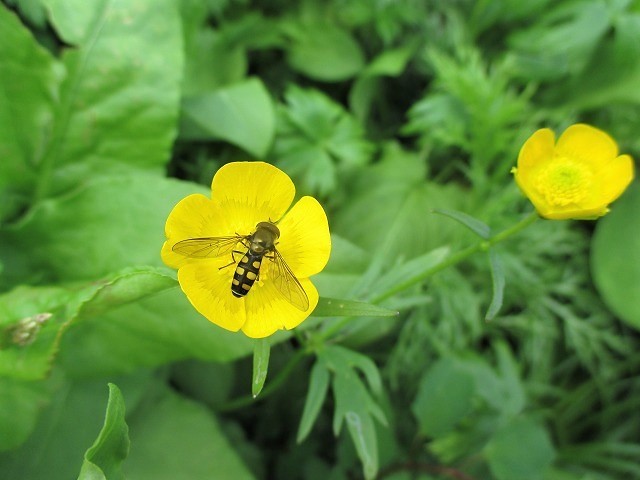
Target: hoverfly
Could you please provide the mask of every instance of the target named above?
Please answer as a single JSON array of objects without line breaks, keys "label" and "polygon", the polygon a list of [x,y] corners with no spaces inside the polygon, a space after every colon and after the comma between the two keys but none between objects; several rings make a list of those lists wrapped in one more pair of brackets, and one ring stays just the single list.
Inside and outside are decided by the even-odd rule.
[{"label": "hoverfly", "polygon": [[[293,305],[302,311],[306,311],[309,307],[309,301],[305,291],[275,246],[280,235],[279,228],[273,223],[269,221],[258,223],[254,232],[248,235],[192,238],[178,242],[172,247],[173,251],[182,255],[193,258],[212,258],[228,254],[232,255],[233,262],[225,267],[237,263],[231,286],[231,292],[236,298],[241,298],[247,295],[254,283],[258,279],[263,258],[267,258],[272,261],[271,274],[274,284],[279,292]],[[246,248],[246,252],[234,250],[239,242]],[[242,258],[238,263],[233,254],[243,254]]]}]

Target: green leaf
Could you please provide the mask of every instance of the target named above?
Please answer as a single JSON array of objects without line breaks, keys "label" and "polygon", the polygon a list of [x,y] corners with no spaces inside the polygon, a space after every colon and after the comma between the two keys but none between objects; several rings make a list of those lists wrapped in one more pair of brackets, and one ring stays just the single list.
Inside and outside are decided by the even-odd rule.
[{"label": "green leaf", "polygon": [[[83,463],[83,452],[98,438],[101,428],[105,421],[104,397],[107,380],[103,378],[91,381],[70,383],[63,379],[58,370],[46,387],[52,392],[51,397],[38,407],[43,409],[39,414],[35,429],[32,434],[20,448],[0,454],[0,469],[5,479],[32,479],[65,480],[77,477]],[[140,372],[130,376],[112,379],[117,382],[129,406],[136,406],[143,392],[149,388],[152,376],[148,373]],[[105,451],[96,452],[94,460],[106,467],[106,458],[101,456]],[[106,441],[110,436],[109,431],[104,431]],[[93,473],[97,469],[93,469],[88,472]],[[104,443],[105,449],[109,443]]]},{"label": "green leaf", "polygon": [[[382,381],[377,367],[373,361],[367,356],[337,345],[331,345],[323,348],[322,357],[329,368],[335,371],[348,367],[352,369],[357,368],[364,374],[371,389],[376,395],[380,395],[382,391]],[[381,423],[387,423],[383,416],[380,418]]]},{"label": "green leaf", "polygon": [[27,271],[45,272],[58,281],[95,280],[132,265],[163,266],[159,255],[163,240],[162,235],[167,216],[178,201],[192,193],[207,193],[206,189],[193,183],[161,178],[152,174],[133,173],[97,177],[82,188],[62,197],[44,201],[18,226],[6,234],[7,250],[0,250],[1,254],[21,257],[29,267]]},{"label": "green leaf", "polygon": [[209,7],[205,2],[197,1],[180,1],[182,18],[185,54],[184,79],[182,88],[184,97],[209,92],[213,89],[240,81],[245,76],[248,66],[246,49],[241,43],[233,41],[224,32],[228,27],[228,22],[223,23],[218,30],[212,29],[208,21],[210,14]]},{"label": "green leaf", "polygon": [[348,430],[363,468],[364,477],[369,480],[376,476],[378,469],[378,449],[376,433],[371,414],[375,414],[379,418],[385,418],[379,408],[371,398],[366,389],[356,374],[349,368],[334,369],[333,381],[332,385],[336,404],[333,425],[333,433],[337,436],[340,431],[343,420],[346,420]]},{"label": "green leaf", "polygon": [[230,332],[210,323],[195,310],[180,289],[172,288],[150,297],[111,310],[103,314],[76,323],[66,331],[60,343],[59,362],[70,376],[83,378],[103,375],[131,373],[143,367],[152,367],[187,358],[224,362],[228,362],[249,355],[253,349],[252,340],[238,332]]},{"label": "green leaf", "polygon": [[15,6],[20,13],[20,16],[25,19],[28,23],[37,27],[40,29],[45,29],[47,20],[46,16],[46,12],[40,0],[7,0],[5,3],[10,6]]},{"label": "green leaf", "polygon": [[[428,214],[431,209],[445,207],[463,210],[468,194],[453,185],[444,186],[423,180],[427,175],[424,161],[414,152],[407,151],[395,143],[389,143],[384,146],[381,160],[361,171],[349,183],[349,200],[332,214],[332,231],[373,254],[375,259],[380,259],[387,268],[375,273],[372,281],[378,279],[383,271],[388,271],[398,257],[410,260],[431,250],[450,244],[459,237],[468,234],[448,219]],[[371,214],[374,205],[375,215]]]},{"label": "green leaf", "polygon": [[318,317],[351,316],[367,316],[384,317],[397,316],[399,312],[375,305],[363,302],[349,300],[320,297],[317,305],[311,315]]},{"label": "green leaf", "polygon": [[388,292],[394,290],[398,285],[407,284],[412,284],[430,271],[438,267],[449,255],[450,251],[450,247],[441,247],[414,258],[398,266],[395,266],[377,280],[371,288],[373,298],[375,298],[387,296]]},{"label": "green leaf", "polygon": [[308,391],[297,435],[297,443],[301,443],[308,436],[317,417],[327,394],[330,376],[329,371],[322,362],[316,362],[313,367],[311,372]]},{"label": "green leaf", "polygon": [[415,50],[415,45],[405,45],[394,49],[388,49],[383,51],[369,63],[362,73],[363,76],[399,76],[405,69],[407,64]]},{"label": "green leaf", "polygon": [[365,122],[374,102],[380,97],[383,84],[380,80],[382,76],[389,76],[394,77],[400,75],[416,49],[412,46],[404,46],[396,49],[385,50],[379,55],[363,70],[354,83],[349,93],[349,106],[356,116],[361,122]]},{"label": "green leaf", "polygon": [[[61,339],[70,325],[148,296],[176,286],[176,280],[163,270],[151,268],[131,268],[87,285],[76,285],[72,288],[52,287],[20,287],[0,296],[0,331],[5,334],[4,343],[0,345],[0,374],[25,379],[36,379],[43,378],[49,370],[58,352]],[[30,336],[26,342],[18,342],[15,338],[21,327],[28,321],[32,322],[39,316],[46,316],[45,320],[36,328],[29,331]]]},{"label": "green leaf", "polygon": [[259,159],[264,158],[270,147],[273,140],[275,129],[275,113],[270,95],[260,79],[253,78],[209,93],[185,98],[183,102],[183,136],[192,139],[211,139],[224,140],[234,144],[245,150]]},{"label": "green leaf", "polygon": [[268,339],[264,338],[262,339],[254,339],[253,362],[252,389],[252,394],[254,398],[258,396],[264,385],[267,376],[270,353],[270,344]]},{"label": "green leaf", "polygon": [[638,214],[640,207],[640,188],[638,182],[634,182],[620,200],[613,205],[612,211],[603,218],[599,220],[592,240],[591,259],[591,268],[594,282],[604,301],[611,310],[629,325],[640,330],[640,297],[637,293],[640,282],[640,258],[638,254],[640,250],[640,218]]},{"label": "green leaf", "polygon": [[[0,296],[0,327],[2,339],[2,349],[0,349],[0,375],[25,380],[34,380],[44,378],[50,367],[51,360],[56,353],[58,333],[66,321],[66,306],[71,297],[71,292],[61,287],[33,287],[21,286]],[[31,328],[26,332],[29,336],[28,341],[24,342],[16,341],[13,335],[21,333],[21,328],[26,322],[33,323],[33,318],[38,315],[50,315],[47,320],[35,328]]]},{"label": "green leaf", "polygon": [[553,80],[568,74],[578,74],[585,67],[598,43],[606,33],[611,24],[609,9],[605,2],[596,1],[594,2],[580,2],[556,5],[552,8],[529,29],[517,29],[508,39],[512,51],[516,52],[513,58],[523,77],[535,80]]},{"label": "green leaf", "polygon": [[25,442],[35,427],[38,413],[47,400],[46,387],[40,382],[31,382],[0,376],[0,452],[14,449]]},{"label": "green leaf", "polygon": [[64,192],[81,181],[102,172],[127,169],[134,167],[159,171],[166,162],[176,133],[183,56],[180,19],[175,0],[141,0],[134,3],[121,1],[99,0],[88,2],[81,0],[42,0],[48,9],[54,27],[65,41],[75,46],[65,50],[62,59],[67,71],[62,87],[54,125],[41,162],[41,172],[35,198],[42,199],[53,193]]},{"label": "green leaf", "polygon": [[434,213],[444,215],[457,221],[472,231],[485,240],[490,238],[491,234],[491,230],[489,226],[477,219],[463,212],[453,210],[437,208],[432,210]]},{"label": "green leaf", "polygon": [[132,449],[123,469],[128,478],[139,480],[217,480],[223,477],[238,480],[252,480],[254,477],[242,461],[230,442],[225,436],[217,419],[206,407],[183,398],[167,390],[153,404],[153,408],[140,409],[128,417]]},{"label": "green leaf", "polygon": [[601,108],[606,108],[613,104],[640,104],[640,91],[636,87],[640,81],[640,14],[632,12],[615,14],[612,18],[613,23],[611,32],[603,38],[582,75],[570,78],[564,85],[560,85],[554,96],[573,108],[583,110]]},{"label": "green leaf", "polygon": [[516,417],[497,432],[485,447],[484,453],[490,468],[492,472],[498,480],[538,480],[542,477],[546,469],[550,467],[555,455],[555,450],[545,428],[539,422],[527,417]]},{"label": "green leaf", "polygon": [[498,369],[503,385],[504,396],[501,413],[507,417],[519,414],[526,407],[526,394],[519,370],[519,365],[507,343],[503,341],[495,341],[494,346],[498,362]]},{"label": "green leaf", "polygon": [[436,362],[425,374],[421,379],[417,395],[411,407],[413,413],[418,421],[420,432],[425,435],[435,438],[440,437],[450,432],[472,409],[475,386],[474,379],[466,369],[453,359],[445,357]]},{"label": "green leaf", "polygon": [[0,222],[13,214],[28,201],[36,180],[36,172],[42,156],[42,147],[47,138],[57,99],[59,84],[64,74],[63,70],[55,61],[50,54],[39,45],[13,12],[9,11],[4,5],[0,5],[0,27],[4,48],[0,49],[0,122],[0,204]]},{"label": "green leaf", "polygon": [[[132,267],[123,270],[104,279],[93,282],[85,288],[81,295],[76,295],[70,303],[68,313],[72,315],[71,319],[78,318],[91,318],[109,311],[113,309],[142,299],[177,286],[175,274],[167,269],[150,267]],[[77,304],[77,311],[72,310]]]},{"label": "green leaf", "polygon": [[498,314],[502,306],[505,284],[505,275],[501,260],[498,254],[494,249],[490,249],[488,253],[490,262],[492,281],[492,299],[486,314],[485,315],[485,321],[491,321]]},{"label": "green leaf", "polygon": [[274,162],[294,178],[303,191],[310,193],[317,192],[324,195],[334,190],[337,184],[339,175],[352,171],[357,167],[366,164],[372,156],[373,146],[366,138],[362,125],[346,112],[343,107],[319,91],[310,89],[306,90],[293,85],[287,89],[285,94],[286,106],[280,109],[278,120],[278,130],[275,142],[270,155]]},{"label": "green leaf", "polygon": [[120,391],[116,385],[109,383],[109,397],[104,425],[97,439],[85,454],[83,463],[78,480],[119,480],[125,478],[122,472],[122,463],[128,455],[130,445],[127,425],[125,421],[125,407],[124,400]]},{"label": "green leaf", "polygon": [[349,32],[332,23],[318,22],[316,23],[305,23],[298,25],[292,25],[288,32],[292,39],[288,52],[288,61],[292,68],[315,80],[330,82],[337,82],[346,80],[357,74],[364,66],[364,55],[359,45]]}]

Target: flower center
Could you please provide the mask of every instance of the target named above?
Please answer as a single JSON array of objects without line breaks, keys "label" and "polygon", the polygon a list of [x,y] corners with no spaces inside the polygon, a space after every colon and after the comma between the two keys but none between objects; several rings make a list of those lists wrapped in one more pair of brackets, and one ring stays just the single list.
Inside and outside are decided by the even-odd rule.
[{"label": "flower center", "polygon": [[566,206],[570,204],[577,204],[586,197],[590,190],[593,175],[587,166],[573,159],[565,157],[556,157],[538,172],[535,181],[536,187],[549,203],[558,206]]}]

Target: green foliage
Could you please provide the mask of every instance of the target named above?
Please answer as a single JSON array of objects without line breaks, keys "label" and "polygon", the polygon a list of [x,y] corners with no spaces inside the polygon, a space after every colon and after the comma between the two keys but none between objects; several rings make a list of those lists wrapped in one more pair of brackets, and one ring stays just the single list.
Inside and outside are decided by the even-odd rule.
[{"label": "green foliage", "polygon": [[[0,477],[55,480],[73,478],[198,479],[304,478],[308,479],[559,480],[636,478],[640,476],[639,342],[637,181],[598,223],[530,221],[531,207],[516,189],[509,172],[524,141],[539,127],[561,129],[580,120],[610,132],[624,153],[640,156],[640,12],[637,0],[535,0],[483,0],[459,2],[360,0],[305,1],[197,0],[1,0],[0,5],[0,463]],[[299,195],[316,195],[327,211],[333,241],[328,267],[312,278],[321,296],[315,311],[300,327],[257,342],[211,324],[195,311],[160,258],[165,220],[176,202],[192,193],[208,194],[212,175],[226,162],[252,159],[270,161],[291,175]],[[105,386],[111,390],[105,416]]]},{"label": "green foliage", "polygon": [[637,287],[640,283],[640,262],[636,261],[640,250],[640,222],[637,214],[640,201],[640,190],[636,184],[624,195],[611,214],[598,225],[592,244],[591,263],[595,283],[608,306],[630,325],[636,328],[640,327],[640,298],[636,295]]},{"label": "green foliage", "polygon": [[524,418],[514,419],[498,431],[486,448],[485,452],[490,468],[498,480],[518,479],[527,480],[540,478],[551,463],[554,456],[554,451],[547,433],[535,420]]},{"label": "green foliage", "polygon": [[124,479],[121,466],[128,453],[130,445],[127,426],[125,420],[125,407],[121,392],[115,384],[109,384],[109,397],[104,425],[98,437],[92,446],[87,450],[79,477],[80,480],[101,479]]},{"label": "green foliage", "polygon": [[322,195],[326,195],[336,190],[338,178],[367,163],[371,157],[372,145],[365,140],[362,126],[344,110],[341,106],[318,91],[302,89],[291,85],[285,93],[286,107],[281,108],[276,139],[271,155],[277,164],[301,182],[303,191]]},{"label": "green foliage", "polygon": [[254,398],[258,396],[264,385],[267,375],[270,352],[270,347],[268,339],[256,339],[254,344],[253,359],[253,365],[252,392]]},{"label": "green foliage", "polygon": [[285,25],[284,31],[291,43],[288,49],[288,62],[293,69],[315,80],[334,82],[346,80],[358,73],[364,67],[364,55],[359,44],[355,40],[351,34],[333,23],[320,21],[308,22],[303,21]]},{"label": "green foliage", "polygon": [[224,87],[209,93],[187,97],[183,103],[183,111],[184,119],[182,136],[189,139],[208,140],[225,140],[242,148],[257,158],[264,157],[270,146],[274,135],[275,121],[272,102],[263,84],[257,79],[250,79],[228,87]]}]

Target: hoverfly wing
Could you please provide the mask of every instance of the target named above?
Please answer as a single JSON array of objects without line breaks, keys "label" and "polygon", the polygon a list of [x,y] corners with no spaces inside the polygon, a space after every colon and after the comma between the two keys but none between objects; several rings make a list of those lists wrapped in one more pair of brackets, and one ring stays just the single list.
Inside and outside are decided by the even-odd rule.
[{"label": "hoverfly wing", "polygon": [[232,252],[238,242],[242,241],[246,237],[235,235],[237,236],[219,237],[207,237],[187,239],[176,243],[172,248],[173,251],[182,255],[195,258],[209,258],[221,256]]},{"label": "hoverfly wing", "polygon": [[275,249],[273,258],[274,268],[272,268],[272,276],[274,284],[280,293],[293,305],[300,310],[305,311],[309,308],[309,299],[304,289],[284,260],[280,253]]}]

